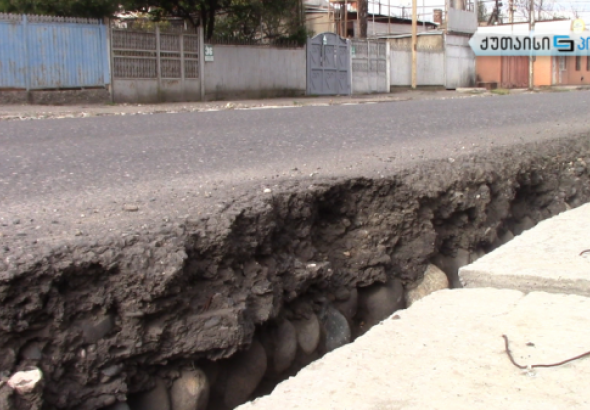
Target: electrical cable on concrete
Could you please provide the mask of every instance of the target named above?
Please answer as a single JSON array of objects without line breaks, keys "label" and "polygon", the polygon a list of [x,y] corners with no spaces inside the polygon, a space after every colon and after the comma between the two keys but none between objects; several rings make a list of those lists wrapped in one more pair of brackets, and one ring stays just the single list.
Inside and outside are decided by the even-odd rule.
[{"label": "electrical cable on concrete", "polygon": [[513,357],[511,352],[509,348],[509,341],[507,335],[501,335],[504,339],[505,343],[505,350],[512,364],[518,368],[523,370],[527,369],[538,368],[556,367],[582,358],[590,355],[590,351],[581,354],[572,358],[561,361],[556,363],[550,364],[536,364],[528,366],[524,366],[517,363]]}]

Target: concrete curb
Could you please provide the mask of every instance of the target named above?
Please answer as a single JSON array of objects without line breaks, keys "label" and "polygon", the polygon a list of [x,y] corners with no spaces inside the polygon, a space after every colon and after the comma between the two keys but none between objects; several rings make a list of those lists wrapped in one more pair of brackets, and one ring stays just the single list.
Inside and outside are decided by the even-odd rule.
[{"label": "concrete curb", "polygon": [[[103,105],[83,104],[71,106],[63,105],[0,105],[0,121],[19,120],[79,118],[102,116],[147,115],[167,113],[205,112],[240,109],[260,109],[304,107],[366,104],[388,102],[398,102],[416,100],[423,100],[489,97],[496,97],[497,93],[485,89],[471,88],[466,89],[429,91],[421,90],[406,90],[383,94],[346,96],[278,98],[262,100],[218,101],[187,103],[137,104],[123,104]],[[509,94],[519,94],[545,92],[551,92],[553,89],[531,91],[525,90],[510,90]],[[584,90],[578,86],[567,91]]]},{"label": "concrete curb", "polygon": [[489,287],[515,289],[525,292],[542,291],[590,296],[590,253],[581,253],[590,248],[589,230],[590,226],[590,204],[588,204],[541,222],[537,226],[517,237],[512,241],[475,262],[459,270],[459,275],[465,287]]}]

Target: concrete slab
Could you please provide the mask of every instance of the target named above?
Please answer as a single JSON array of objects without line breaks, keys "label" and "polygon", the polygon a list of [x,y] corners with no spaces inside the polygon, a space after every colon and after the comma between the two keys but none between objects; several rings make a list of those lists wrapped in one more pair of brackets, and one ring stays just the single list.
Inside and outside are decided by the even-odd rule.
[{"label": "concrete slab", "polygon": [[539,368],[532,371],[521,370],[511,364],[505,352],[502,334],[509,336],[515,360],[524,365],[560,361],[590,350],[590,299],[583,296],[541,293],[536,292],[526,295],[519,291],[490,289],[457,289],[439,291],[417,302],[409,309],[397,312],[351,344],[334,351],[300,371],[298,375],[280,384],[272,394],[241,406],[239,410],[286,410],[295,409],[348,410],[501,409],[590,409],[590,393],[586,381],[590,374],[590,358],[581,359],[559,367]]},{"label": "concrete slab", "polygon": [[590,249],[590,203],[542,222],[496,250],[459,270],[460,279],[465,287],[488,287],[518,289],[525,292],[540,291],[578,294],[590,297],[590,253],[581,255],[582,251]]}]

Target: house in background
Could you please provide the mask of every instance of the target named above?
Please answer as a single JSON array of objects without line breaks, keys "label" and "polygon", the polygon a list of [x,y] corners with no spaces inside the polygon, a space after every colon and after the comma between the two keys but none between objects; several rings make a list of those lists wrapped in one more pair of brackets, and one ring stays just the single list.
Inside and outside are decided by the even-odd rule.
[{"label": "house in background", "polygon": [[[446,0],[444,9],[432,9],[433,20],[438,29],[419,32],[417,38],[417,86],[453,89],[464,87],[471,87],[475,85],[475,56],[469,44],[469,40],[478,28],[476,3],[472,1],[456,0]],[[391,50],[391,68],[390,83],[392,87],[410,87],[412,78],[412,43],[411,33],[392,35],[382,34],[377,37],[387,39]]]},{"label": "house in background", "polygon": [[[315,34],[326,32],[333,32],[345,38],[360,38],[360,27],[358,15],[358,0],[305,0],[304,4],[306,11],[306,27]],[[411,33],[411,8],[394,5],[394,1],[381,0],[369,1],[369,9],[367,21],[367,36],[372,37],[384,35],[407,34]],[[418,32],[424,32],[438,28],[438,24],[428,21],[424,18],[418,21]]]},{"label": "house in background", "polygon": [[[525,56],[477,56],[476,61],[476,71],[477,85],[492,88],[498,87],[505,88],[527,88],[529,81],[529,58]],[[558,85],[590,85],[590,56],[537,56],[534,62],[534,86],[538,87]],[[535,34],[570,34],[572,26],[572,20],[539,21],[535,25]],[[528,34],[529,30],[528,23],[512,23],[478,28],[478,34]],[[587,29],[585,33],[590,34]]]},{"label": "house in background", "polygon": [[[419,10],[417,49],[417,86],[422,87],[433,87],[450,89],[475,86],[475,56],[468,42],[478,26],[477,15],[477,2],[473,0],[445,0],[438,3],[441,8],[431,7],[427,10]],[[384,0],[369,0],[369,11],[367,25],[367,38],[387,41],[390,56],[389,81],[390,87],[410,87],[412,82],[411,8],[396,6],[399,2]],[[360,33],[356,0],[305,0],[307,27],[315,33],[332,32],[344,37],[357,38]]]}]

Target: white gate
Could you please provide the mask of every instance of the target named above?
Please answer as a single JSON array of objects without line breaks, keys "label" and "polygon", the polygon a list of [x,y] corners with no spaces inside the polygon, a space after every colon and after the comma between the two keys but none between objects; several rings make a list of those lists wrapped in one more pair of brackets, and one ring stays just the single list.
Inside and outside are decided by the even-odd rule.
[{"label": "white gate", "polygon": [[352,41],[351,49],[352,57],[352,93],[357,94],[380,93],[386,93],[390,92],[390,88],[389,79],[390,75],[389,64],[389,49],[387,41],[383,40],[366,40],[356,39]]}]

